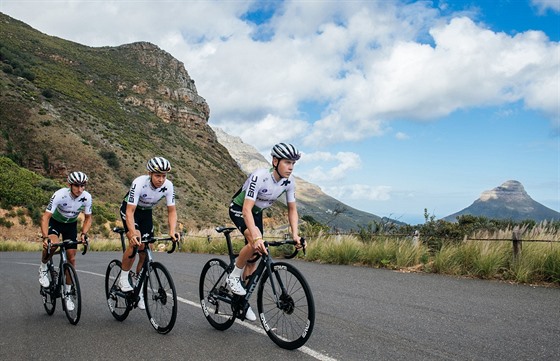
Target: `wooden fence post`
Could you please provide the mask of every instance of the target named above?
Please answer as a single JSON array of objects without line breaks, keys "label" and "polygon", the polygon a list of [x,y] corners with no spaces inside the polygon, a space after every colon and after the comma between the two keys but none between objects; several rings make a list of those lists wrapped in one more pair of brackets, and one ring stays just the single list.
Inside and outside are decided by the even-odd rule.
[{"label": "wooden fence post", "polygon": [[513,231],[512,235],[513,253],[514,259],[517,259],[520,252],[521,252],[522,248],[521,234],[520,230],[517,229]]}]

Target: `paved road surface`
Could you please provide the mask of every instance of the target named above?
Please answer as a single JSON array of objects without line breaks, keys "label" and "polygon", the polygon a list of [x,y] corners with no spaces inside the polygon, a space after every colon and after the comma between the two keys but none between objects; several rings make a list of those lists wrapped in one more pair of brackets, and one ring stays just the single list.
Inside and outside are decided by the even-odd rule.
[{"label": "paved road surface", "polygon": [[237,352],[240,360],[317,360],[560,360],[560,289],[526,286],[489,281],[462,279],[436,275],[403,273],[359,267],[324,265],[295,260],[291,261],[304,273],[313,290],[317,312],[315,329],[306,346],[292,352],[280,349],[264,333],[259,323],[237,323],[225,332],[216,331],[207,323],[198,305],[198,280],[203,264],[213,256],[182,253],[172,254],[155,253],[155,259],[165,264],[173,276],[180,299],[177,322],[173,330],[167,335],[156,334],[143,311],[136,310],[122,323],[113,319],[104,300],[104,274],[109,260],[121,257],[118,252],[90,252],[84,256],[77,255],[78,272],[84,300],[81,320],[76,327],[69,324],[58,302],[54,316],[46,315],[41,302],[37,277],[39,253],[21,252],[0,252],[0,360],[51,360],[55,359],[112,360],[119,358],[145,360],[234,360]]}]

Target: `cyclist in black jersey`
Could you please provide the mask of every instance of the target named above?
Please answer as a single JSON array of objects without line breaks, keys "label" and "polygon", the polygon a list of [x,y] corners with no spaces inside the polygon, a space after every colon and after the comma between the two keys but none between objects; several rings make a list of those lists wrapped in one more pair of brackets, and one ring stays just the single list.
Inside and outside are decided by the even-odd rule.
[{"label": "cyclist in black jersey", "polygon": [[[47,270],[48,254],[47,250],[49,238],[52,243],[57,243],[60,236],[64,240],[79,240],[86,242],[88,232],[92,224],[92,197],[90,193],[84,190],[89,179],[85,173],[76,170],[68,175],[67,180],[69,187],[62,188],[55,192],[51,198],[41,220],[41,231],[43,242],[43,247],[40,267],[39,268],[39,282],[44,287],[48,287],[50,283],[47,275],[48,269]],[[75,268],[75,257],[77,245],[67,247],[67,254],[68,260]],[[82,226],[82,231],[78,239],[77,223],[78,217],[83,211],[84,219]],[[73,302],[69,297],[65,300],[67,308],[71,311],[75,308]],[[65,285],[65,287],[70,287],[70,285]],[[51,250],[51,254],[55,250]]]},{"label": "cyclist in black jersey", "polygon": [[[170,161],[162,157],[154,157],[147,162],[148,175],[139,176],[133,182],[121,205],[120,214],[129,244],[122,256],[122,270],[118,285],[124,293],[134,290],[127,279],[136,257],[130,258],[133,253],[133,247],[137,247],[141,251],[144,246],[140,241],[142,236],[153,236],[153,224],[152,209],[160,200],[165,198],[168,212],[169,235],[173,238],[174,242],[179,241],[180,235],[176,233],[177,215],[175,203],[175,195],[173,183],[167,178],[167,174],[171,169]],[[140,272],[146,253],[140,252],[136,273]],[[145,309],[145,301],[141,298],[138,304],[139,309]],[[139,294],[142,298],[143,291]]]},{"label": "cyclist in black jersey", "polygon": [[[233,197],[229,210],[230,218],[245,237],[246,245],[242,248],[236,261],[235,268],[228,277],[227,283],[232,292],[239,295],[245,295],[246,291],[242,284],[241,280],[247,278],[256,269],[256,263],[247,263],[254,254],[266,253],[263,238],[262,210],[271,206],[281,195],[285,194],[288,210],[288,219],[293,239],[297,242],[299,247],[300,239],[298,232],[298,215],[295,196],[295,180],[292,174],[295,163],[300,157],[300,152],[292,144],[278,143],[271,150],[272,162],[272,168],[256,170],[249,176],[243,185]],[[249,306],[245,318],[251,321],[256,320],[256,316]]]}]

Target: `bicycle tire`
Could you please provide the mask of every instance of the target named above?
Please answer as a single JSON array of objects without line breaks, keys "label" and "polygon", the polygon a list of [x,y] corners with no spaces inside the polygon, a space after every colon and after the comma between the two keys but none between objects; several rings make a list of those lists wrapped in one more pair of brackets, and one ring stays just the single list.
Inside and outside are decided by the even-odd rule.
[{"label": "bicycle tire", "polygon": [[[61,287],[61,302],[67,318],[72,325],[75,325],[79,322],[81,314],[81,294],[79,282],[76,271],[72,264],[68,263],[62,264],[62,284],[58,287]],[[70,300],[73,304],[73,309],[69,309],[67,301],[68,303]],[[68,280],[70,288],[67,292],[66,288]]]},{"label": "bicycle tire", "polygon": [[174,283],[170,274],[163,264],[156,262],[150,264],[150,270],[144,286],[143,294],[146,308],[146,312],[151,324],[158,333],[165,334],[171,331],[175,323],[177,315],[177,295]]},{"label": "bicycle tire", "polygon": [[107,304],[111,313],[115,319],[122,322],[126,319],[130,311],[130,307],[127,302],[126,298],[118,295],[116,291],[118,290],[117,283],[122,270],[122,265],[120,260],[114,259],[108,265],[105,278],[105,288]]},{"label": "bicycle tire", "polygon": [[54,312],[56,307],[56,303],[57,295],[56,297],[57,281],[57,275],[55,270],[53,266],[49,264],[49,271],[47,274],[49,281],[49,286],[45,288],[45,287],[40,286],[40,293],[42,297],[43,303],[46,312],[50,317]]},{"label": "bicycle tire", "polygon": [[[228,329],[235,322],[235,317],[231,305],[231,295],[227,289],[225,282],[227,275],[227,265],[223,260],[215,258],[210,260],[205,264],[201,273],[199,284],[199,294],[201,306],[204,316],[211,325],[218,330],[222,331]],[[229,298],[229,302],[224,300]]]},{"label": "bicycle tire", "polygon": [[[259,284],[257,297],[259,316],[263,327],[272,341],[282,348],[292,350],[300,347],[305,344],[311,335],[315,321],[315,310],[314,301],[310,287],[302,274],[293,265],[283,262],[277,262],[272,265],[272,270],[274,277],[274,284],[270,280],[269,274],[265,272]],[[280,299],[280,305],[277,304],[273,291],[273,284]],[[283,295],[278,282],[282,282],[287,292]]]}]

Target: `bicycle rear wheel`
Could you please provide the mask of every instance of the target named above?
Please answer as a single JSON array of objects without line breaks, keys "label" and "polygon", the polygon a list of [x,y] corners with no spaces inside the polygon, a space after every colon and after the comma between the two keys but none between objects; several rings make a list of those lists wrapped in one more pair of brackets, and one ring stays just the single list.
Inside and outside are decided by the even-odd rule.
[{"label": "bicycle rear wheel", "polygon": [[154,262],[149,265],[150,269],[143,292],[147,315],[152,325],[157,332],[165,334],[171,331],[176,320],[177,312],[177,293],[172,279],[167,269],[160,263]]},{"label": "bicycle rear wheel", "polygon": [[315,309],[313,297],[309,286],[304,277],[295,267],[287,263],[279,262],[272,265],[272,280],[267,272],[264,273],[259,285],[257,297],[259,316],[263,327],[270,338],[279,346],[285,349],[295,349],[304,345],[311,335],[315,320]]},{"label": "bicycle rear wheel", "polygon": [[40,293],[42,297],[44,307],[46,312],[49,316],[53,314],[55,310],[56,306],[56,301],[57,297],[56,293],[57,287],[57,280],[58,276],[56,270],[50,264],[49,269],[47,276],[49,280],[49,287],[40,287]]},{"label": "bicycle rear wheel", "polygon": [[81,295],[79,281],[74,267],[69,262],[62,265],[62,285],[59,286],[62,288],[61,295],[62,293],[62,305],[68,319],[71,324],[76,325],[79,321],[81,313]]},{"label": "bicycle rear wheel", "polygon": [[122,269],[121,261],[115,259],[110,262],[107,268],[105,280],[105,287],[107,303],[111,313],[116,320],[120,321],[124,321],[127,317],[130,311],[130,307],[128,306],[126,298],[119,295],[117,283],[121,273]]},{"label": "bicycle rear wheel", "polygon": [[228,291],[225,283],[227,275],[227,265],[223,260],[215,258],[208,261],[203,268],[200,278],[199,285],[199,294],[202,311],[208,322],[215,328],[222,331],[228,329],[234,323],[235,319],[231,304],[231,295]]}]

